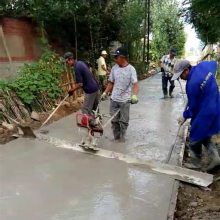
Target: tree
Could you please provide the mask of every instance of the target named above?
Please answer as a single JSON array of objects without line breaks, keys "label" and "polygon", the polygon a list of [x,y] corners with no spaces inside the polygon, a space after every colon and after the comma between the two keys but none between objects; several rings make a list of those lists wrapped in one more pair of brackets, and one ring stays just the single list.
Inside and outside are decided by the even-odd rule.
[{"label": "tree", "polygon": [[218,0],[206,1],[208,0],[186,0],[183,2],[183,6],[182,15],[185,16],[187,22],[193,24],[199,36],[203,42],[208,43],[215,43],[219,41],[220,41],[220,1]]},{"label": "tree", "polygon": [[[126,1],[127,0],[80,0],[38,0],[2,0],[0,3],[0,16],[17,17],[29,17],[45,30],[51,40],[58,40],[64,48],[69,49],[75,46],[75,40],[76,35],[80,39],[78,47],[82,50],[86,51],[93,50],[95,46],[100,47],[106,47],[109,42],[113,40],[116,40],[118,35],[121,15],[120,11]],[[75,33],[74,26],[75,22],[77,27],[77,33]],[[102,39],[106,38],[104,45]]]},{"label": "tree", "polygon": [[119,40],[126,46],[129,52],[130,58],[132,60],[137,61],[141,50],[140,50],[142,46],[141,41],[142,36],[143,38],[143,29],[142,25],[143,21],[144,13],[143,1],[137,0],[131,0],[133,1],[128,1],[124,6],[122,12],[122,16],[121,21],[122,19],[119,36]]},{"label": "tree", "polygon": [[153,1],[152,12],[152,20],[153,24],[152,27],[152,34],[153,36],[152,43],[151,47],[152,49],[151,53],[152,59],[157,59],[157,60],[163,55],[168,52],[171,47],[173,47],[177,50],[177,54],[181,56],[183,54],[184,50],[185,40],[185,36],[183,24],[180,20],[179,12],[178,7],[176,1],[169,0],[165,1],[162,0],[158,1],[154,0],[156,1]]}]

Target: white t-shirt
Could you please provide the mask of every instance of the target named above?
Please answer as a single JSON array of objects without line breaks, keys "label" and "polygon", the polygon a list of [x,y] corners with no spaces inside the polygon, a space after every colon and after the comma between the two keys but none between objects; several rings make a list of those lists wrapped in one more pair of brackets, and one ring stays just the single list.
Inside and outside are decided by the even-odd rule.
[{"label": "white t-shirt", "polygon": [[111,72],[109,77],[109,81],[113,83],[114,83],[113,89],[112,93],[111,98],[113,101],[124,102],[131,100],[132,90],[133,84],[136,83],[137,83],[137,74],[135,68],[131,65],[129,64],[125,67],[120,67],[120,66],[116,64],[112,67]]},{"label": "white t-shirt", "polygon": [[106,75],[106,71],[104,70],[103,70],[102,66],[103,64],[106,69],[106,63],[104,57],[100,56],[101,57],[97,60],[98,66],[98,75]]},{"label": "white t-shirt", "polygon": [[168,54],[169,55],[165,55],[161,58],[162,66],[164,69],[165,73],[164,73],[166,77],[172,77],[173,75],[173,70],[176,60],[175,56],[173,59],[170,59],[170,55]]}]

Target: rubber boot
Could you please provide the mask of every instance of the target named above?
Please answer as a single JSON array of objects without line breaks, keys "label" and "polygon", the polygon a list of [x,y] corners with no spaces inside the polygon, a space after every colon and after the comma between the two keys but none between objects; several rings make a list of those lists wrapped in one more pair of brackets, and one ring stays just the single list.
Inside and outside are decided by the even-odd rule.
[{"label": "rubber boot", "polygon": [[193,169],[200,169],[202,168],[201,155],[195,154],[196,153],[191,150],[189,150],[190,154],[190,159],[189,163],[185,163],[184,165],[186,168]]},{"label": "rubber boot", "polygon": [[168,92],[166,88],[163,88],[163,91],[164,99],[167,99],[168,97]]},{"label": "rubber boot", "polygon": [[112,125],[112,133],[113,131],[114,140],[120,140],[121,135],[120,132],[120,127],[119,127],[116,125]]},{"label": "rubber boot", "polygon": [[170,98],[174,98],[173,94],[171,93],[173,92],[169,93]]},{"label": "rubber boot", "polygon": [[220,159],[218,151],[215,144],[212,143],[212,145],[211,143],[208,149],[208,153],[209,157],[211,160],[211,161],[208,166],[207,165],[206,171],[210,171],[215,168],[215,167],[220,166]]},{"label": "rubber boot", "polygon": [[126,141],[125,136],[125,132],[122,132],[120,138],[120,142],[124,143]]},{"label": "rubber boot", "polygon": [[169,90],[169,94],[170,98],[174,98],[173,94],[172,94],[175,87],[176,86],[170,86]]}]

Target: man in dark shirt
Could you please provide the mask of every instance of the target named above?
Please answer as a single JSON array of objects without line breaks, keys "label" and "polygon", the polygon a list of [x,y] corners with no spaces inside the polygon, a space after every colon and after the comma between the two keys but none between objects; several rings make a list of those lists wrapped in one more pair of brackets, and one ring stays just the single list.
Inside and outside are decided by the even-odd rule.
[{"label": "man in dark shirt", "polygon": [[81,109],[83,114],[92,114],[92,110],[96,110],[98,104],[99,88],[98,82],[96,80],[86,64],[82,61],[78,61],[74,59],[73,55],[74,54],[70,52],[66,52],[64,55],[64,59],[65,59],[67,65],[71,67],[74,67],[75,75],[75,79],[76,83],[73,88],[70,89],[68,93],[72,96],[75,90],[82,88],[85,93],[85,96],[83,105]]}]

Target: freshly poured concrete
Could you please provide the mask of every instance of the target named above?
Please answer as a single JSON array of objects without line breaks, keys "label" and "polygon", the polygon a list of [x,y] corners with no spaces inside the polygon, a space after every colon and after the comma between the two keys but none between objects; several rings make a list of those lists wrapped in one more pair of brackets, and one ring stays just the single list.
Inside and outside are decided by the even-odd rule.
[{"label": "freshly poured concrete", "polygon": [[[166,176],[151,174],[145,170],[116,160],[112,160],[56,147],[44,141],[27,139],[19,139],[4,145],[0,146],[0,220],[7,220],[112,220],[166,220],[174,181]],[[130,121],[126,143],[112,143],[112,136],[109,125],[103,137],[98,140],[99,147],[124,153],[144,159],[154,159],[162,162],[166,157],[175,137],[177,129],[177,124],[176,120],[180,115],[183,109],[183,100],[179,88],[175,89],[176,98],[165,100],[161,99],[161,77],[159,75],[140,83],[141,90],[139,95],[140,101],[137,105],[132,105]],[[44,128],[49,130],[48,136],[64,139],[74,143],[79,143],[83,134],[75,125],[75,117],[72,115]],[[101,112],[108,112],[108,102],[103,102],[101,106]]]}]

